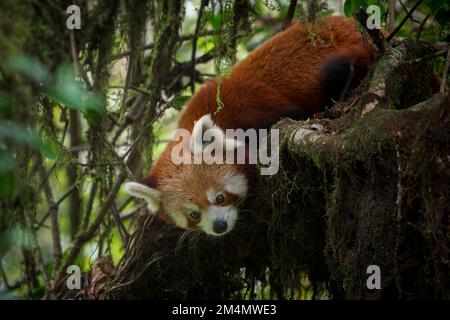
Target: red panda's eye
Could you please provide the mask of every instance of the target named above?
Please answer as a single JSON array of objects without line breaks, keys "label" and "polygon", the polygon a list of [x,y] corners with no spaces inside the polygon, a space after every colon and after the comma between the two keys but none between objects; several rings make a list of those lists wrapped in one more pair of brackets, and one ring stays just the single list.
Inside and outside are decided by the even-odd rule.
[{"label": "red panda's eye", "polygon": [[216,199],[216,203],[219,204],[223,203],[225,199],[224,200],[224,196],[225,195],[221,194],[217,196]]},{"label": "red panda's eye", "polygon": [[199,219],[201,214],[197,211],[194,211],[189,214],[192,219],[197,220]]}]

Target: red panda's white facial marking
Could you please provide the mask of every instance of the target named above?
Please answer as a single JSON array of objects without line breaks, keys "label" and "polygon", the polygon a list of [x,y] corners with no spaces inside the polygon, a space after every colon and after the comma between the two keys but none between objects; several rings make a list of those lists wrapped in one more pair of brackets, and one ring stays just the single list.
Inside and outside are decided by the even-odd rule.
[{"label": "red panda's white facial marking", "polygon": [[237,195],[243,198],[246,194],[248,189],[248,183],[246,178],[242,175],[236,175],[231,177],[225,182],[225,183],[224,187],[226,191]]},{"label": "red panda's white facial marking", "polygon": [[211,205],[206,209],[201,221],[197,226],[200,226],[205,233],[216,236],[223,235],[227,233],[232,230],[235,225],[237,219],[238,213],[238,209],[232,205],[227,206],[223,207],[218,205]]}]

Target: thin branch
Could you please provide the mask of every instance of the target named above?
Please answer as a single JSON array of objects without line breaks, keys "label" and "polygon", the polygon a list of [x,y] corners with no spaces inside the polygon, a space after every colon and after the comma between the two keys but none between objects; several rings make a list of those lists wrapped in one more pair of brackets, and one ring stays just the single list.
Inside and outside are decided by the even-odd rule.
[{"label": "thin branch", "polygon": [[[197,35],[197,38],[203,37],[214,36],[220,35],[220,32],[215,30],[208,30]],[[117,60],[122,58],[131,54],[131,50],[128,50],[111,57],[111,61]],[[181,42],[190,41],[194,38],[194,35],[183,35],[185,36],[180,36],[177,40]],[[145,45],[139,50],[146,50],[153,49],[154,45],[154,43],[150,43],[150,44]]]},{"label": "thin branch", "polygon": [[[77,183],[76,183],[72,185],[71,186],[59,199],[55,204],[59,207],[59,206],[72,192],[76,187],[77,189]],[[82,176],[81,174],[80,177]]]},{"label": "thin branch", "polygon": [[[406,62],[408,64],[417,64],[427,60],[431,58],[442,56],[447,54],[448,50],[448,48],[445,48],[426,55],[422,57]],[[450,46],[449,47],[450,49]]]},{"label": "thin branch", "polygon": [[119,213],[115,204],[113,203],[111,207],[112,214],[115,222],[120,234],[123,246],[125,248],[129,240],[130,235],[129,234],[126,229],[125,225],[124,225]]},{"label": "thin branch", "polygon": [[412,14],[421,4],[424,0],[418,0],[418,1],[406,15],[396,28],[391,32],[387,38],[387,41],[390,42],[391,40],[395,35],[399,31],[409,18]]},{"label": "thin branch", "polygon": [[192,40],[192,44],[191,65],[191,72],[190,85],[192,94],[194,93],[195,89],[195,80],[194,73],[195,75],[196,58],[197,42],[202,23],[203,14],[206,4],[207,6],[208,0],[202,0],[200,6],[194,34]]},{"label": "thin branch", "polygon": [[429,13],[423,20],[420,24],[416,33],[416,39],[420,39],[423,31],[424,31],[426,22],[428,21],[431,16],[431,13]]},{"label": "thin branch", "polygon": [[123,171],[119,176],[117,180],[107,196],[96,218],[91,226],[86,231],[81,233],[76,239],[74,243],[69,251],[68,257],[64,265],[60,270],[55,282],[55,289],[57,289],[61,284],[66,275],[65,271],[68,266],[72,265],[79,253],[85,243],[93,238],[100,226],[103,222],[105,217],[117,194],[122,184],[125,180],[127,176]]},{"label": "thin branch", "polygon": [[[54,259],[55,269],[59,268],[62,258],[62,250],[60,232],[58,217],[58,205],[54,200],[53,193],[49,183],[47,179],[43,185],[44,191],[46,198],[49,210],[49,215],[51,219],[53,247],[54,253]],[[42,158],[39,154],[37,158],[38,171],[40,176],[43,181],[48,176],[43,165]]]},{"label": "thin branch", "polygon": [[389,0],[388,5],[388,16],[387,27],[389,31],[390,32],[392,32],[394,30],[395,26],[395,0]]},{"label": "thin branch", "polygon": [[95,198],[97,190],[98,183],[97,180],[95,180],[92,186],[87,204],[86,210],[84,218],[82,225],[82,230],[87,230],[89,223],[90,218],[93,207],[93,205]]},{"label": "thin branch", "polygon": [[33,255],[36,260],[37,266],[41,275],[43,279],[46,290],[46,294],[50,299],[53,295],[52,290],[52,286],[51,281],[48,275],[42,253],[39,243],[35,227],[33,226],[33,222],[32,213],[28,209],[24,214],[26,224],[30,226],[31,242],[32,249]]},{"label": "thin branch", "polygon": [[283,29],[285,29],[289,27],[291,23],[294,16],[295,12],[298,2],[298,0],[291,0],[290,3],[287,14]]},{"label": "thin branch", "polygon": [[77,74],[83,81],[88,89],[89,90],[93,89],[92,88],[92,84],[91,84],[86,72],[80,63],[78,57],[78,52],[76,44],[75,34],[73,30],[72,29],[69,33],[70,45],[70,50],[75,71]]},{"label": "thin branch", "polygon": [[385,52],[387,47],[387,43],[386,39],[380,30],[376,28],[370,29],[367,26],[366,22],[369,17],[366,11],[362,9],[360,9],[355,15],[358,21],[367,33],[372,39],[374,43],[374,44],[379,51],[381,53]]},{"label": "thin branch", "polygon": [[133,199],[134,198],[130,196],[126,198],[126,199],[118,209],[119,213],[123,211],[126,207]]},{"label": "thin branch", "polygon": [[113,138],[111,144],[115,145],[118,139],[125,129],[130,125],[136,121],[141,118],[145,111],[145,107],[147,96],[147,91],[146,94],[142,94],[140,95],[134,100],[129,112],[125,115],[125,119],[123,123],[120,125],[115,134]]},{"label": "thin branch", "polygon": [[[399,0],[399,2],[401,6],[405,13],[408,13],[408,9],[407,8],[403,2],[404,1]],[[411,15],[410,17],[411,21],[415,22],[416,23],[420,23],[420,21],[416,19]]]},{"label": "thin branch", "polygon": [[131,171],[128,167],[126,163],[124,161],[124,157],[120,157],[117,153],[113,145],[105,139],[104,141],[106,146],[107,146],[110,151],[114,156],[117,159],[118,163],[122,168],[123,172],[125,172],[129,179],[134,181],[135,180],[134,176]]}]

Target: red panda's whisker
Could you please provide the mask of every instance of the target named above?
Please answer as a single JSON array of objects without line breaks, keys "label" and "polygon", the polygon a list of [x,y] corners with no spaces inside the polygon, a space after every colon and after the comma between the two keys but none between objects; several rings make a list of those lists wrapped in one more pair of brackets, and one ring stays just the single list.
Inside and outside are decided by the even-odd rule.
[{"label": "red panda's whisker", "polygon": [[179,250],[182,246],[185,240],[189,235],[194,234],[195,234],[196,231],[200,231],[201,230],[197,227],[192,227],[194,228],[189,229],[184,232],[183,233],[178,240],[177,243],[175,250],[176,255],[177,254]]}]

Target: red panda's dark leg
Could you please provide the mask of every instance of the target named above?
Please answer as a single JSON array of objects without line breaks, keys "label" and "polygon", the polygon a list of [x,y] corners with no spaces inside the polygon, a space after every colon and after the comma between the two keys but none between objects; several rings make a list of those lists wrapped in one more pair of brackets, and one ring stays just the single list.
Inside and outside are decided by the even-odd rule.
[{"label": "red panda's dark leg", "polygon": [[327,106],[331,104],[331,100],[336,101],[342,100],[349,92],[349,91],[357,86],[367,73],[368,67],[351,58],[341,55],[334,55],[327,60],[322,66],[320,72],[320,84],[324,90],[327,102],[326,101]]},{"label": "red panda's dark leg", "polygon": [[307,119],[312,117],[314,115],[312,114],[306,110],[301,108],[295,108],[297,109],[293,112],[289,114],[289,118],[299,121],[302,120],[307,120]]}]

